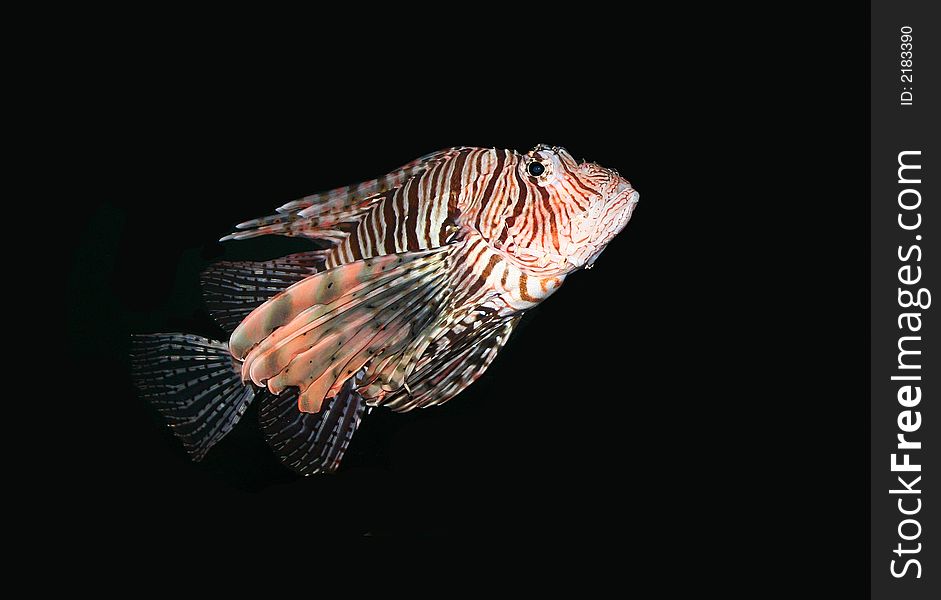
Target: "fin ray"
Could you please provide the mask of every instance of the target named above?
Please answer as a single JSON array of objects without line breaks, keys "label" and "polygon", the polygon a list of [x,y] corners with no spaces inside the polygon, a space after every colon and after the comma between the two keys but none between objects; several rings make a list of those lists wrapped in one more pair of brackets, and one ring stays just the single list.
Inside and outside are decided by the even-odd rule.
[{"label": "fin ray", "polygon": [[326,402],[323,410],[315,415],[298,411],[297,388],[291,388],[278,396],[263,391],[259,414],[259,422],[268,442],[285,465],[302,475],[309,475],[321,472],[332,473],[338,468],[352,437],[359,425],[365,412],[365,401],[352,388],[353,383],[351,379],[341,389],[337,395]]},{"label": "fin ray", "polygon": [[242,384],[239,373],[235,368],[226,344],[198,336],[182,334],[135,335],[132,341],[132,375],[143,396],[162,414],[194,460],[198,461],[236,425],[254,398],[254,390]]},{"label": "fin ray", "polygon": [[319,250],[294,254],[273,260],[260,262],[242,261],[225,261],[214,264],[204,271],[200,277],[204,299],[211,315],[224,330],[231,333],[248,314],[273,296],[300,281],[323,270],[325,251]]},{"label": "fin ray", "polygon": [[[450,295],[448,285],[448,258],[453,247],[380,256],[346,264],[313,276],[291,287],[261,306],[245,319],[232,335],[233,354],[244,359],[242,370],[243,378],[267,387],[270,392],[277,394],[289,387],[299,387],[298,403],[301,411],[315,413],[321,409],[323,401],[363,368],[369,376],[373,367],[397,368],[415,353],[411,348],[418,344]],[[381,376],[367,389],[360,392],[367,400],[382,395],[395,387],[396,380]]]},{"label": "fin ray", "polygon": [[403,185],[412,178],[420,175],[435,165],[452,157],[468,148],[456,147],[442,150],[425,155],[379,178],[298,199],[278,207],[275,214],[246,221],[236,225],[236,231],[225,236],[219,241],[240,240],[271,234],[289,236],[299,236],[336,243],[343,240],[347,235],[342,226],[346,223],[356,222],[367,214],[369,210],[387,194]]},{"label": "fin ray", "polygon": [[517,316],[509,319],[491,317],[486,319],[477,327],[450,331],[432,342],[419,360],[414,371],[406,380],[407,386],[385,398],[382,405],[398,412],[439,405],[453,398],[481,376],[490,365],[509,337],[519,320]]}]

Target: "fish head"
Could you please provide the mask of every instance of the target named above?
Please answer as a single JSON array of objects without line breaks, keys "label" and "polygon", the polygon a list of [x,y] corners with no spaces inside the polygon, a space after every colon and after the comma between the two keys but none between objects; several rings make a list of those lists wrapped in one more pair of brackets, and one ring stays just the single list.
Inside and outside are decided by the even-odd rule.
[{"label": "fish head", "polygon": [[525,155],[518,167],[531,186],[538,187],[536,198],[541,198],[552,207],[557,216],[558,227],[553,236],[542,236],[532,241],[553,239],[549,242],[541,242],[545,253],[556,266],[559,273],[566,273],[582,268],[590,269],[610,241],[626,226],[639,200],[639,194],[627,179],[623,178],[616,170],[605,168],[593,162],[577,161],[563,148],[540,145]]}]

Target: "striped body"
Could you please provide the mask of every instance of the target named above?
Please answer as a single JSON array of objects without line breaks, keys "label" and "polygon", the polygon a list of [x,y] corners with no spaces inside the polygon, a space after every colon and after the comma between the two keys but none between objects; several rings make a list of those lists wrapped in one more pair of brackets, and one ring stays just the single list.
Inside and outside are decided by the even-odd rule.
[{"label": "striped body", "polygon": [[[541,185],[522,168],[529,158],[510,150],[463,148],[454,150],[452,155],[396,187],[391,183],[400,181],[395,175],[378,180],[376,185],[367,185],[366,189],[391,188],[326,257],[327,269],[373,256],[434,248],[449,243],[465,243],[466,249],[456,262],[455,287],[468,291],[466,301],[472,304],[485,298],[504,315],[530,308],[558,289],[571,267],[566,269],[563,252],[577,243],[572,234],[572,222],[590,208],[592,196],[603,192],[598,182],[607,183],[604,169],[596,168],[588,178],[568,163],[560,162],[564,171],[552,187]],[[541,149],[532,154],[539,159],[562,150]],[[296,231],[302,235],[307,230],[300,228]],[[627,209],[633,210],[634,199]]]},{"label": "striped body", "polygon": [[[136,379],[143,388],[154,390],[155,401],[197,460],[234,426],[257,393],[263,398],[259,416],[265,436],[287,465],[304,474],[335,470],[367,406],[384,406],[400,412],[447,402],[483,374],[518,323],[520,314],[555,293],[572,271],[591,267],[604,248],[629,220],[640,196],[618,172],[575,160],[564,149],[538,146],[525,155],[509,150],[458,147],[428,154],[383,177],[289,202],[272,215],[242,223],[222,240],[244,239],[268,234],[305,237],[326,242],[327,248],[257,263],[218,263],[203,273],[203,287],[211,314],[232,334],[227,344],[183,334],[156,335],[142,341]],[[236,370],[228,368],[226,349],[235,360]]]},{"label": "striped body", "polygon": [[[310,387],[310,394],[301,393],[301,410],[315,411],[351,377],[358,374],[364,381],[359,390],[370,403],[378,405],[399,396],[392,406],[413,406],[401,399],[402,393],[409,397],[410,376],[434,358],[426,351],[443,352],[456,331],[463,334],[473,322],[509,320],[555,293],[570,272],[590,263],[629,219],[638,195],[617,173],[590,163],[578,163],[563,149],[540,146],[525,155],[500,149],[455,148],[428,155],[382,178],[292,202],[280,208],[277,215],[241,224],[235,239],[271,233],[328,240],[335,245],[324,253],[324,270],[345,274],[341,284],[331,289],[299,284],[256,310],[234,333],[230,344],[235,358],[243,361],[243,378],[278,394],[290,386]],[[309,307],[340,303],[335,290],[356,289],[378,275],[373,270],[381,257],[408,255],[447,247],[442,268],[445,275],[436,299],[438,313],[419,330],[409,329],[411,343],[397,349],[402,353],[381,371],[378,361],[361,352],[335,375],[328,373],[321,379],[291,375],[290,364],[300,369],[298,355],[316,365],[314,356],[328,348],[301,341],[297,331],[319,326],[324,316]],[[458,388],[464,387],[483,372],[488,362],[476,364]],[[438,404],[441,398],[430,392],[420,405]],[[353,325],[364,327],[370,316],[363,315]],[[292,320],[298,327],[275,331]],[[394,266],[384,262],[379,273]],[[339,336],[338,346],[350,341]]]}]

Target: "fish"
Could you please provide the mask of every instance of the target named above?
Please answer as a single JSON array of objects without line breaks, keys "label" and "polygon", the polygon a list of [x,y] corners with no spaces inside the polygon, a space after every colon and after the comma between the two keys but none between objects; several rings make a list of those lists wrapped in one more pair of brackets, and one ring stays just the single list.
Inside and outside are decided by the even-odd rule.
[{"label": "fish", "polygon": [[207,309],[229,338],[226,342],[186,333],[143,334],[133,337],[131,373],[140,391],[164,417],[196,462],[235,427],[252,403],[258,402],[258,421],[266,440],[284,465],[302,475],[336,472],[357,428],[369,412],[380,407],[401,412],[440,405],[451,400],[486,371],[525,313],[554,294],[573,271],[591,268],[612,239],[627,225],[639,200],[639,192],[615,170],[587,161],[576,161],[565,148],[540,144],[525,154],[497,148],[454,147],[427,154],[379,178],[298,199],[277,208],[273,214],[239,223],[221,242],[273,235],[314,239],[318,248],[266,261],[223,261],[210,266],[200,277]]}]

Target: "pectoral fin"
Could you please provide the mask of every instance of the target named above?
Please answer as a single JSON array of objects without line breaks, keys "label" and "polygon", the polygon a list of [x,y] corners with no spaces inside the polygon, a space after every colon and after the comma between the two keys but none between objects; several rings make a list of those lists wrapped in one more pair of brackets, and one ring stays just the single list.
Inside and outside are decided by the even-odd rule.
[{"label": "pectoral fin", "polygon": [[346,381],[359,374],[363,381],[374,383],[367,400],[393,390],[405,382],[400,374],[410,371],[408,366],[420,352],[428,328],[438,320],[450,294],[447,283],[449,247],[433,250],[380,256],[343,265],[308,278],[290,287],[253,311],[233,333],[230,343],[234,356],[244,359],[242,369],[243,379],[265,386],[275,395],[295,386],[299,390],[298,407],[302,412],[317,413],[326,399],[334,396]]}]

